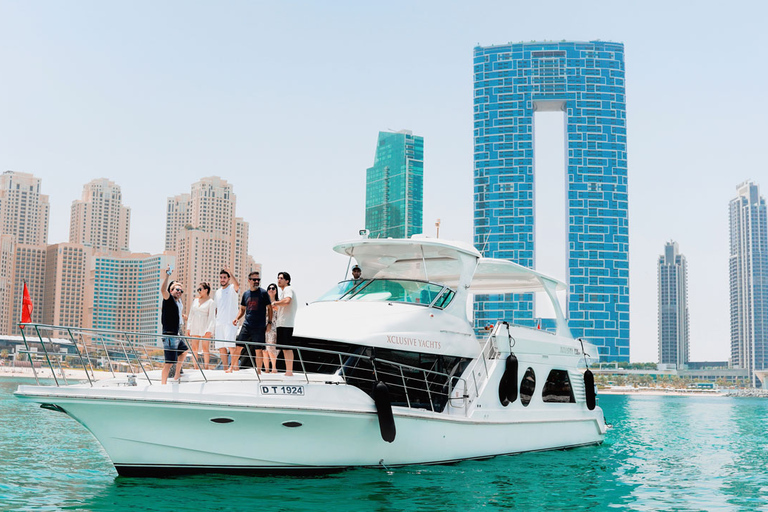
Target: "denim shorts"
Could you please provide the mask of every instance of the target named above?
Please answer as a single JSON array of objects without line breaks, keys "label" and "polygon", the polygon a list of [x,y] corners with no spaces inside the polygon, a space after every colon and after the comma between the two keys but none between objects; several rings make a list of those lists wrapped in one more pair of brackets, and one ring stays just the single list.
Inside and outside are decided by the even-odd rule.
[{"label": "denim shorts", "polygon": [[164,352],[165,364],[175,364],[181,354],[189,350],[183,339],[174,336],[162,337]]}]

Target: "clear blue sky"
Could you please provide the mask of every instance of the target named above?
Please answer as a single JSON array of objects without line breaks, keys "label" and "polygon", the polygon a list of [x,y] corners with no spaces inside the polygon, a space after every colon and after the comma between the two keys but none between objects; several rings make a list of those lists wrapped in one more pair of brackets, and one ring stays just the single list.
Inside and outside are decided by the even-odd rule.
[{"label": "clear blue sky", "polygon": [[480,2],[279,2],[99,1],[53,2],[0,0],[0,169],[28,172],[43,178],[43,191],[51,196],[50,244],[68,240],[69,207],[88,180],[107,176],[122,186],[125,204],[132,208],[131,250],[162,252],[166,197],[188,191],[191,183],[205,176],[220,175],[235,185],[239,212],[251,225],[250,251],[269,277],[284,269],[292,273],[301,301],[312,300],[343,275],[347,262],[329,250],[335,241],[354,237],[364,222],[364,170],[372,164],[377,131],[407,129],[425,138],[425,233],[434,235],[434,220],[442,218],[441,237],[472,241],[472,47],[531,40],[611,40],[625,43],[626,59],[630,202],[631,360],[657,360],[656,260],[666,240],[675,239],[688,259],[693,360],[725,360],[729,354],[727,205],[740,181],[753,178],[768,194],[768,172],[765,159],[768,78],[764,52],[768,45],[768,4],[757,2]]}]

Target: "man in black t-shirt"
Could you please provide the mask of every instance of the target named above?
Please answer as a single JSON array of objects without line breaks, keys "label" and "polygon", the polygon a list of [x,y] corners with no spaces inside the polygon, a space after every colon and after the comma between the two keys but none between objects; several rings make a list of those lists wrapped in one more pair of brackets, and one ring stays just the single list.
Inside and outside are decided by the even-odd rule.
[{"label": "man in black t-shirt", "polygon": [[[234,322],[235,326],[241,317],[246,316],[237,339],[239,347],[245,347],[242,367],[255,367],[258,374],[263,363],[263,351],[265,347],[265,333],[272,328],[272,309],[270,305],[270,299],[266,291],[260,287],[260,272],[254,271],[249,274],[248,280],[250,289],[243,294],[237,317]],[[247,344],[241,342],[252,342]]]},{"label": "man in black t-shirt", "polygon": [[181,301],[181,297],[184,292],[182,286],[175,281],[168,285],[168,280],[172,272],[170,265],[165,271],[165,277],[161,285],[162,305],[161,315],[162,333],[162,339],[164,351],[164,363],[161,375],[161,384],[166,384],[172,365],[176,365],[174,380],[179,381],[181,373],[181,365],[185,358],[188,348],[183,339],[179,337],[185,317],[182,313],[183,307]]}]

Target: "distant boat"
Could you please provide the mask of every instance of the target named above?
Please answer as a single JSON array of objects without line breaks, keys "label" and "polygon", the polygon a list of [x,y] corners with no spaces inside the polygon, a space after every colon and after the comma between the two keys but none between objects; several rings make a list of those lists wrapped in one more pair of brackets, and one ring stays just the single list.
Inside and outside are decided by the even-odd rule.
[{"label": "distant boat", "polygon": [[[363,267],[362,278],[339,282],[332,290],[297,313],[295,329],[296,373],[289,378],[283,374],[258,374],[252,369],[234,372],[186,369],[180,383],[160,384],[160,370],[150,370],[134,335],[81,330],[90,336],[121,340],[127,360],[142,367],[134,376],[59,386],[19,385],[16,397],[67,414],[90,430],[106,451],[121,476],[208,471],[310,471],[442,463],[506,454],[600,444],[607,430],[602,411],[597,405],[591,372],[585,371],[588,353],[597,360],[596,348],[571,336],[554,293],[566,285],[550,277],[508,261],[484,258],[471,246],[434,238],[351,240],[333,248]],[[556,318],[556,332],[498,322],[479,341],[467,316],[467,305],[473,294],[531,293],[543,292],[551,299]]]}]

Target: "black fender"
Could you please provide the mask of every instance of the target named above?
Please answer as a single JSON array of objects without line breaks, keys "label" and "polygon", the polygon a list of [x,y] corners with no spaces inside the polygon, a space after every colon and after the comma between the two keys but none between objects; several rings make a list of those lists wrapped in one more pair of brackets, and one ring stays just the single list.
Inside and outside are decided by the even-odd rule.
[{"label": "black fender", "polygon": [[387,386],[383,381],[378,381],[374,386],[374,392],[373,392],[379,423],[381,436],[383,440],[389,443],[393,442],[396,436],[396,430],[389,391]]},{"label": "black fender", "polygon": [[499,399],[501,404],[505,407],[517,400],[518,394],[518,361],[516,357],[512,352],[505,361],[505,370],[500,380],[499,389]]},{"label": "black fender", "polygon": [[586,399],[587,408],[590,410],[594,410],[596,406],[596,397],[593,373],[588,368],[584,374],[584,380]]}]

